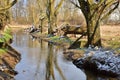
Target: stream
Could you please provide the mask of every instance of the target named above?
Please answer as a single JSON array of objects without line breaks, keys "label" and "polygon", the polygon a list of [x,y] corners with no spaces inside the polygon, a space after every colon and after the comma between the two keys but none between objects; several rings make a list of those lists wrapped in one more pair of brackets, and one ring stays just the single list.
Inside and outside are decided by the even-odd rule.
[{"label": "stream", "polygon": [[56,46],[46,42],[37,40],[33,40],[29,34],[22,32],[18,32],[13,35],[13,43],[10,45],[13,47],[19,52],[21,53],[21,60],[16,66],[15,70],[18,71],[18,75],[15,76],[15,80],[94,80],[92,79],[86,79],[86,75],[79,69],[70,61],[66,60],[63,55],[63,48]]}]

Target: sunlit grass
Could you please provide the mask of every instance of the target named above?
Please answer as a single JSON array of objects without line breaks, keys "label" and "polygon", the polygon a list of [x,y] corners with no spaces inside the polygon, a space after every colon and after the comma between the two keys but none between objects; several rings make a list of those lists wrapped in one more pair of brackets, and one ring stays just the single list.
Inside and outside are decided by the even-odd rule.
[{"label": "sunlit grass", "polygon": [[62,43],[67,43],[71,44],[73,41],[67,37],[62,38],[59,36],[58,36],[49,37],[51,38],[49,39],[55,42]]},{"label": "sunlit grass", "polygon": [[114,41],[110,40],[112,41],[109,41],[108,43],[113,49],[118,48],[120,48],[120,42],[116,40]]},{"label": "sunlit grass", "polygon": [[108,47],[112,49],[120,48],[120,34],[119,29],[120,31],[120,26],[118,25],[104,25],[102,26],[101,27],[101,35],[102,39],[103,47]]},{"label": "sunlit grass", "polygon": [[0,38],[0,42],[4,43],[9,42],[10,39],[12,39],[11,31],[12,30],[8,29],[3,33],[2,33]]},{"label": "sunlit grass", "polygon": [[0,55],[5,54],[7,50],[8,49],[0,48]]}]

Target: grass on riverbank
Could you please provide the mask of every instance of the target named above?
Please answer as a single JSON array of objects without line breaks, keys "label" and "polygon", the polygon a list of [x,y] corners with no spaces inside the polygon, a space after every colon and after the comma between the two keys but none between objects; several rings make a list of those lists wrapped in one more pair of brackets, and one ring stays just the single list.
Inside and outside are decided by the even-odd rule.
[{"label": "grass on riverbank", "polygon": [[0,55],[4,54],[5,52],[6,54],[7,49],[3,48],[0,48]]},{"label": "grass on riverbank", "polygon": [[59,36],[52,36],[54,37],[50,37],[50,41],[51,40],[55,42],[62,43],[66,43],[71,44],[72,42],[72,40],[70,38],[66,37],[63,38]]},{"label": "grass on riverbank", "polygon": [[120,30],[119,32],[120,28],[120,25],[105,25],[101,26],[101,34],[103,47],[107,48],[108,47],[113,49],[120,48]]}]

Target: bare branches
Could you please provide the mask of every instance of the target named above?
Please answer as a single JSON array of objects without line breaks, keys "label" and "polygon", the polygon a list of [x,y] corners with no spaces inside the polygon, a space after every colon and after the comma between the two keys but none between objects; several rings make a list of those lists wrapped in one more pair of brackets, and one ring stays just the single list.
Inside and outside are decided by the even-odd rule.
[{"label": "bare branches", "polygon": [[73,5],[80,9],[82,8],[76,3],[72,0],[69,0]]},{"label": "bare branches", "polygon": [[57,14],[59,9],[61,8],[62,4],[64,1],[65,0],[61,0],[58,5],[57,5],[55,9],[54,14]]},{"label": "bare branches", "polygon": [[109,16],[117,7],[118,9],[119,4],[120,4],[119,0],[118,1],[112,4],[113,5],[115,6],[105,14],[101,19],[102,20]]},{"label": "bare branches", "polygon": [[94,6],[94,9],[90,9],[92,10],[91,13],[90,19],[94,18],[92,17],[94,16],[99,14],[97,13],[101,14],[98,16],[101,16],[103,11],[104,11],[104,10],[106,6],[106,0],[104,0],[101,4],[100,2],[98,6]]},{"label": "bare branches", "polygon": [[18,0],[15,0],[13,1],[8,5],[3,8],[0,8],[0,11],[4,11],[8,9],[14,5]]}]

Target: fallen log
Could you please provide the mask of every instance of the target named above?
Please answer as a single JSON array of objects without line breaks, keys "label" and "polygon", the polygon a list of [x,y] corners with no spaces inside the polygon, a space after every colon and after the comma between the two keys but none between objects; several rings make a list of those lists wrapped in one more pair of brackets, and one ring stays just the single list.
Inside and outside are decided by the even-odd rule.
[{"label": "fallen log", "polygon": [[67,34],[81,34],[85,36],[86,34],[86,27],[84,25],[84,27],[80,25],[74,25],[64,24],[66,25],[62,26],[61,30],[64,32],[64,36],[67,36]]}]

